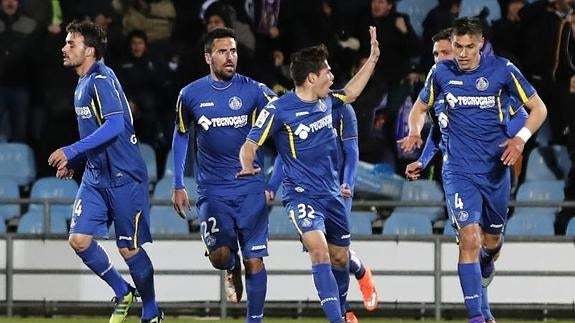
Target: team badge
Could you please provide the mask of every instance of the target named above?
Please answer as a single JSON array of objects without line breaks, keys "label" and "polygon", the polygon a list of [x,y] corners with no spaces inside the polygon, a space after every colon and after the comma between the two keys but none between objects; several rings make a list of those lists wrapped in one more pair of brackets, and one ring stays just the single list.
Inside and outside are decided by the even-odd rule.
[{"label": "team badge", "polygon": [[233,110],[237,110],[241,108],[242,106],[242,102],[240,98],[236,96],[231,97],[228,102],[229,107]]},{"label": "team badge", "polygon": [[304,218],[301,222],[301,226],[305,228],[313,226],[312,225],[312,220],[308,218]]},{"label": "team badge", "polygon": [[458,219],[459,221],[463,222],[467,220],[469,215],[468,216],[468,212],[464,211],[460,211]]},{"label": "team badge", "polygon": [[484,77],[481,77],[477,79],[475,83],[477,90],[481,91],[485,91],[488,88],[489,84],[488,80]]},{"label": "team badge", "polygon": [[209,247],[214,246],[216,242],[216,238],[210,235],[205,238],[205,244]]}]

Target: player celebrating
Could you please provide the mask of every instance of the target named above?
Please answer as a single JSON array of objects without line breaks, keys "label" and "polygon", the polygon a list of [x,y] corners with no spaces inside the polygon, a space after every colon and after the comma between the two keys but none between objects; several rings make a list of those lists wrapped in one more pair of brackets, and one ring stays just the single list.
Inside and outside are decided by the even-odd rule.
[{"label": "player celebrating", "polygon": [[152,240],[149,228],[149,199],[147,170],[139,150],[137,138],[134,132],[132,116],[123,90],[113,71],[100,61],[106,46],[106,35],[101,28],[91,22],[73,22],[67,26],[66,44],[62,49],[64,66],[74,68],[80,78],[73,97],[81,140],[53,152],[48,159],[49,164],[57,169],[57,178],[71,178],[73,171],[70,161],[83,159],[87,160],[85,172],[75,200],[69,238],[69,243],[86,265],[112,288],[116,295],[116,306],[109,323],[123,323],[137,292],[120,275],[101,246],[94,240],[92,236],[108,236],[108,224],[113,222],[119,251],[129,267],[130,273],[143,302],[141,322],[157,323],[162,321],[163,314],[156,305],[153,274],[154,270],[149,257],[141,245]]},{"label": "player celebrating", "polygon": [[[411,111],[409,136],[402,142],[402,148],[409,151],[422,144],[420,133],[427,110],[432,107],[439,92],[444,98],[447,109],[445,120],[448,134],[446,142],[442,174],[448,209],[451,219],[458,230],[460,239],[459,250],[458,272],[470,323],[484,323],[486,319],[481,311],[482,276],[486,287],[494,275],[494,261],[502,246],[502,234],[506,221],[510,190],[509,167],[515,163],[521,154],[528,139],[540,127],[546,116],[546,107],[533,88],[514,65],[505,59],[479,53],[484,41],[480,22],[474,18],[464,17],[454,23],[451,40],[456,59],[439,62],[430,72],[425,85]],[[517,97],[531,111],[523,127],[512,139],[507,136],[505,124],[508,118],[505,99],[511,96]]]},{"label": "player celebrating", "polygon": [[305,48],[295,53],[291,58],[290,73],[295,85],[295,90],[287,93],[266,107],[260,114],[240,152],[240,158],[242,169],[238,176],[258,175],[261,170],[254,162],[258,149],[269,135],[273,136],[276,147],[284,163],[284,205],[305,247],[309,251],[314,282],[324,313],[330,322],[342,322],[349,282],[348,263],[348,251],[350,240],[348,221],[337,174],[337,140],[332,121],[332,104],[334,100],[349,103],[353,102],[362,91],[369,79],[379,58],[379,50],[375,27],[370,27],[371,51],[368,59],[358,72],[346,85],[343,91],[330,91],[334,79],[327,60],[327,51],[324,45]]},{"label": "player celebrating", "polygon": [[[208,33],[205,42],[205,59],[210,68],[210,74],[189,84],[181,90],[177,103],[177,122],[172,145],[175,172],[173,200],[175,210],[185,219],[185,210],[190,207],[183,180],[185,160],[189,138],[188,125],[193,121],[197,151],[197,163],[196,178],[198,183],[199,197],[197,204],[202,238],[208,251],[209,260],[216,269],[227,270],[226,287],[228,300],[235,303],[240,302],[243,290],[241,275],[241,265],[238,249],[239,242],[245,268],[247,307],[246,322],[262,322],[267,285],[267,275],[262,258],[267,256],[268,224],[266,213],[265,183],[263,175],[247,178],[237,179],[236,174],[241,168],[238,157],[240,148],[255,120],[258,113],[268,102],[277,96],[266,86],[236,72],[238,58],[234,31],[227,28],[219,28]],[[258,160],[263,161],[262,155]]]}]

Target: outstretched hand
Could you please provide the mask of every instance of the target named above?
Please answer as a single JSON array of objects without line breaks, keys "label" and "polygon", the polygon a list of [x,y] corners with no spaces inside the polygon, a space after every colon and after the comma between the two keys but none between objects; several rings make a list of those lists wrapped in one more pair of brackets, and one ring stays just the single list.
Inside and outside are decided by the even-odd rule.
[{"label": "outstretched hand", "polygon": [[379,43],[377,39],[377,32],[376,27],[372,26],[369,27],[370,39],[370,43],[371,47],[370,54],[370,61],[376,63],[379,58],[380,54]]},{"label": "outstretched hand", "polygon": [[417,148],[421,147],[423,143],[421,136],[415,135],[408,135],[408,136],[401,139],[397,141],[400,145],[401,149],[406,152],[410,152]]}]

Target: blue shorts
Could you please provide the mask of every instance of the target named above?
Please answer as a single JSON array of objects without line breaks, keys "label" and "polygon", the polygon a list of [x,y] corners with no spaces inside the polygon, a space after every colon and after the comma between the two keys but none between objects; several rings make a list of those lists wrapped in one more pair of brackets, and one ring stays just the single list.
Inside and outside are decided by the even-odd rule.
[{"label": "blue shorts", "polygon": [[502,233],[506,224],[508,207],[510,196],[510,179],[509,170],[507,167],[489,174],[468,174],[454,173],[443,170],[443,182],[445,193],[448,212],[453,224],[456,229],[462,228],[471,223],[478,223],[484,232],[496,235]]},{"label": "blue shorts", "polygon": [[326,236],[327,243],[342,247],[346,247],[350,245],[350,235],[348,218],[345,203],[343,197],[339,196],[314,198],[295,195],[284,198],[283,202],[287,212],[300,235],[306,232],[316,230],[321,230]]},{"label": "blue shorts", "polygon": [[133,181],[121,186],[109,188],[100,188],[82,183],[77,193],[74,205],[70,233],[77,233],[108,238],[108,228],[113,222],[116,236],[116,243],[119,248],[126,248],[133,249],[147,242],[152,242],[149,225],[149,195],[147,183]]},{"label": "blue shorts", "polygon": [[200,235],[209,252],[225,246],[234,253],[238,251],[238,241],[241,248],[242,257],[246,259],[268,257],[268,220],[265,194],[263,193],[235,196],[222,196],[204,195],[200,196],[197,202],[200,224]]}]

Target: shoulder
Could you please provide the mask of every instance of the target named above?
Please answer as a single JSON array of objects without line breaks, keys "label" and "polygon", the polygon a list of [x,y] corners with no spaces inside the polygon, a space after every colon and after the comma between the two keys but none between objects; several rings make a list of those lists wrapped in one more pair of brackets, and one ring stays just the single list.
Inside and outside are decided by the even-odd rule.
[{"label": "shoulder", "polygon": [[206,88],[209,84],[208,77],[206,76],[193,81],[184,87],[180,91],[182,95],[190,95],[200,93],[202,93],[198,91]]}]

